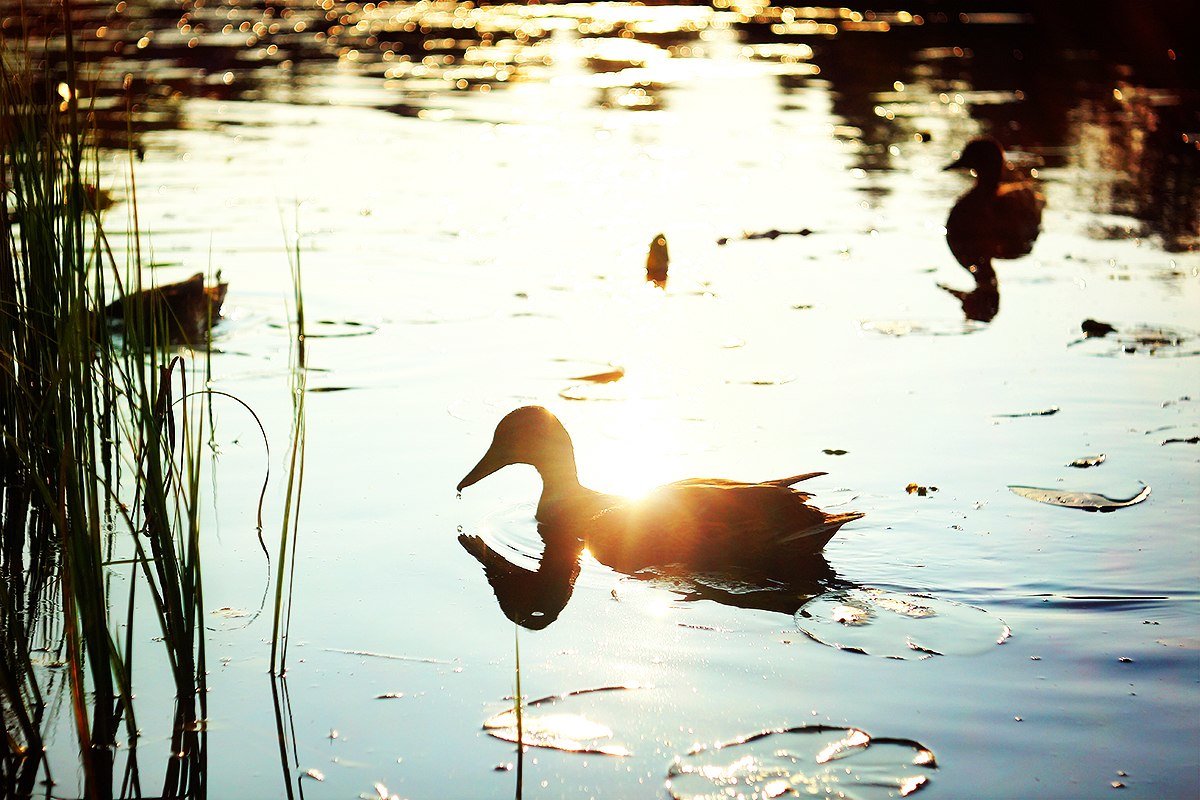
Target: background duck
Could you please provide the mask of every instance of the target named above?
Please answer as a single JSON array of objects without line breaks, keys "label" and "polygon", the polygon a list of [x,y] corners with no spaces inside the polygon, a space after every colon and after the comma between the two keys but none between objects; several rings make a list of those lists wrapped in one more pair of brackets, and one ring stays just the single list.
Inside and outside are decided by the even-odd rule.
[{"label": "background duck", "polygon": [[459,492],[509,464],[531,464],[542,478],[543,487],[536,513],[537,520],[557,535],[579,538],[598,561],[628,574],[647,567],[682,566],[699,570],[751,569],[763,574],[784,575],[803,567],[805,557],[819,552],[845,523],[861,518],[863,513],[828,514],[807,503],[812,495],[790,488],[794,484],[826,473],[808,473],[760,483],[747,483],[718,478],[693,478],[661,486],[637,501],[594,491],[579,484],[572,440],[558,419],[545,408],[530,406],[516,409],[499,421],[490,449],[458,485]]},{"label": "background duck", "polygon": [[1002,146],[994,139],[985,137],[971,140],[956,161],[947,166],[946,170],[966,169],[974,172],[975,185],[959,198],[951,210],[946,223],[946,236],[949,247],[960,264],[973,273],[985,268],[990,270],[992,259],[1011,259],[1027,255],[1040,232],[1041,218],[1045,200],[1029,181],[1007,165]]},{"label": "background duck", "polygon": [[213,286],[206,286],[203,273],[196,273],[188,279],[129,293],[105,306],[105,317],[114,328],[121,329],[136,325],[140,336],[151,338],[156,330],[172,344],[194,345],[204,341],[212,324],[219,320],[229,284],[220,282]]}]

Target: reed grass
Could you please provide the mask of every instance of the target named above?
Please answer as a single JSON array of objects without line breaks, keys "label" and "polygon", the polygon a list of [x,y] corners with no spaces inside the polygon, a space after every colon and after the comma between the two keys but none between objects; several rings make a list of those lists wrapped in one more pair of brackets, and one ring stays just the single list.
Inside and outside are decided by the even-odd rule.
[{"label": "reed grass", "polygon": [[[202,797],[206,791],[206,666],[199,502],[205,421],[187,387],[188,364],[170,349],[162,321],[129,313],[121,340],[110,337],[104,310],[106,300],[142,285],[136,186],[130,160],[129,195],[134,248],[118,265],[91,196],[99,182],[98,163],[79,98],[83,84],[75,61],[71,0],[63,0],[64,61],[51,63],[47,52],[32,52],[26,38],[8,35],[0,47],[0,192],[3,196],[0,277],[0,483],[0,705],[6,734],[0,761],[0,796],[32,797],[39,778],[51,778],[43,758],[49,687],[55,682],[43,659],[61,660],[86,797],[141,796],[133,679],[134,657],[165,661],[175,688],[170,753],[164,753],[162,797]],[[149,608],[161,632],[162,647],[147,655],[135,651],[137,607]],[[127,592],[114,592],[110,578],[122,564],[130,567]],[[123,748],[124,768],[118,782],[115,772],[118,747]],[[59,104],[58,83],[65,85],[66,102]]]},{"label": "reed grass", "polygon": [[299,229],[299,208],[297,204],[293,246],[289,251],[289,264],[293,289],[292,308],[289,323],[292,334],[290,349],[290,388],[293,413],[288,467],[279,545],[270,660],[272,674],[283,676],[285,672],[294,593],[296,548],[300,527],[300,508],[304,479],[306,428],[305,399],[307,392],[307,358],[301,262],[301,243]]},{"label": "reed grass", "polygon": [[517,738],[517,755],[515,799],[521,800],[523,789],[524,744],[523,727],[523,698],[521,680],[519,637],[520,625],[514,624],[514,652],[515,674],[514,710]]}]

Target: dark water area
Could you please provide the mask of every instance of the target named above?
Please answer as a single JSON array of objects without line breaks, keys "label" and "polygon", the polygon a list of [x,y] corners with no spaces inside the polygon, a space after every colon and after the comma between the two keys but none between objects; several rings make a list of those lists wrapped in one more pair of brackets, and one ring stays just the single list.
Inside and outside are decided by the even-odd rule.
[{"label": "dark water area", "polygon": [[[71,4],[81,103],[96,121],[107,234],[119,255],[139,243],[161,282],[219,269],[229,289],[213,341],[212,386],[251,405],[271,440],[268,531],[285,505],[277,472],[291,432],[288,247],[298,239],[308,320],[307,455],[288,677],[268,679],[267,569],[253,529],[265,458],[255,421],[239,407],[218,405],[205,531],[209,658],[208,790],[212,797],[860,797],[1191,797],[1200,794],[1200,413],[1200,71],[1189,3],[913,3],[890,7],[803,8],[764,3],[557,4],[129,1]],[[484,452],[501,417],[520,405],[548,406],[571,434],[583,485],[630,497],[697,474],[757,481],[820,470],[801,485],[827,513],[860,512],[797,575],[625,566],[569,537],[548,537],[533,518],[541,482],[529,467],[506,468],[455,495],[455,486]],[[970,196],[987,164],[946,171],[978,136],[1003,146],[1002,182],[1037,212],[1018,246],[980,233]],[[60,8],[0,1],[5,47],[27,37],[52,104],[68,97]],[[170,682],[145,664],[136,676],[144,785],[158,785],[147,751],[169,748]],[[56,798],[80,795],[76,742],[62,694],[48,729]],[[134,153],[140,238],[132,234],[129,152]],[[520,753],[512,696],[525,695]]]},{"label": "dark water area", "polygon": [[[808,68],[778,75],[784,94],[817,79],[830,84],[836,112],[862,144],[856,166],[870,173],[890,169],[890,147],[933,134],[911,124],[924,104],[941,103],[951,112],[966,112],[1010,148],[1035,155],[1045,167],[1064,167],[1076,157],[1092,172],[1117,172],[1096,199],[1107,211],[1136,219],[1145,227],[1114,235],[1160,235],[1168,252],[1184,252],[1197,246],[1197,149],[1200,70],[1186,44],[1188,3],[1099,2],[1082,9],[1069,4],[914,3],[905,11],[834,8],[825,9],[729,3],[726,21],[755,58],[803,64]],[[545,76],[546,46],[563,21],[587,20],[581,32],[599,42],[633,41],[673,58],[703,56],[705,15],[641,22],[624,13],[593,14],[585,5],[251,2],[229,4],[194,2],[73,3],[73,25],[80,39],[75,56],[99,68],[80,93],[92,101],[103,144],[124,147],[130,128],[135,149],[144,133],[188,126],[179,108],[188,98],[366,105],[406,116],[441,115],[433,106],[447,95],[479,93]],[[48,77],[63,69],[62,19],[31,6],[1,6],[5,34],[49,42]],[[627,76],[597,90],[597,105],[645,111],[662,107],[665,85],[648,75]],[[331,63],[356,76],[379,79],[393,103],[368,90],[330,95],[324,85]],[[608,60],[601,54],[587,61],[596,72],[616,74],[645,66],[639,58]],[[650,7],[706,7],[710,4],[662,3]]]}]

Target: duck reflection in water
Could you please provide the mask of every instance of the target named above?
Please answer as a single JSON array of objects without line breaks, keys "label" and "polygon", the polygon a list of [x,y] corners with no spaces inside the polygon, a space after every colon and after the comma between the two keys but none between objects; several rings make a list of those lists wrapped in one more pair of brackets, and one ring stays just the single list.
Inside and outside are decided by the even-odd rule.
[{"label": "duck reflection in water", "polygon": [[993,263],[993,259],[1015,259],[1029,254],[1040,232],[1044,199],[1031,182],[1007,163],[1003,149],[995,139],[984,137],[971,140],[956,161],[947,166],[946,170],[970,170],[975,176],[975,185],[960,197],[951,210],[946,223],[947,244],[957,261],[972,274],[976,284],[972,291],[958,290],[943,284],[938,286],[959,299],[967,319],[986,322],[994,318],[999,311],[999,286]]},{"label": "duck reflection in water", "polygon": [[[527,629],[540,631],[555,622],[571,598],[585,549],[583,541],[569,531],[557,531],[538,525],[545,547],[538,568],[533,571],[514,564],[477,536],[459,534],[459,542],[481,565],[502,611],[508,619]],[[840,578],[821,553],[811,553],[794,565],[789,577],[774,577],[730,571],[722,573],[695,573],[679,565],[657,569],[646,569],[631,573],[630,577],[651,582],[680,595],[683,602],[708,600],[735,607],[791,614],[813,597],[835,588],[848,588],[854,585]]]},{"label": "duck reflection in water", "polygon": [[483,566],[505,614],[522,626],[542,629],[554,621],[570,599],[585,548],[598,561],[623,574],[666,582],[689,599],[710,599],[730,605],[792,613],[804,600],[833,586],[838,579],[820,551],[844,524],[863,517],[860,513],[828,514],[809,504],[810,494],[791,488],[793,484],[825,473],[809,473],[762,483],[696,478],[661,486],[638,502],[597,492],[578,484],[572,440],[555,416],[541,407],[522,407],[501,419],[488,452],[458,485],[460,491],[509,464],[532,464],[544,481],[536,516],[545,548],[540,567],[534,572],[512,564],[476,537],[462,536],[459,541]]}]

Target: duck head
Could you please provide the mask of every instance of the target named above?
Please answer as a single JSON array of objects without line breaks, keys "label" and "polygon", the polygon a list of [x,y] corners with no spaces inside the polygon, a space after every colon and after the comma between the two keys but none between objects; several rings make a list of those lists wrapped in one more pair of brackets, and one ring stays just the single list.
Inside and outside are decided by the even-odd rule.
[{"label": "duck head", "polygon": [[968,143],[957,160],[946,166],[943,170],[971,170],[982,183],[999,183],[1005,161],[1004,151],[998,141],[990,137],[981,137],[972,140]]},{"label": "duck head", "polygon": [[480,461],[457,485],[457,490],[461,491],[506,466],[514,464],[529,464],[536,468],[545,483],[566,481],[577,484],[576,469],[572,442],[564,427],[552,413],[540,406],[525,406],[511,412],[498,423],[491,445]]}]

